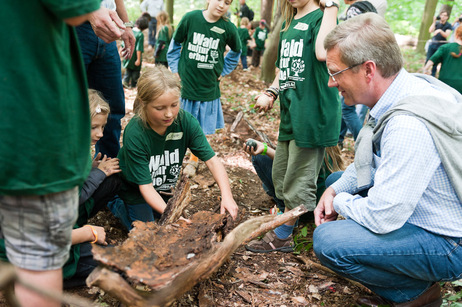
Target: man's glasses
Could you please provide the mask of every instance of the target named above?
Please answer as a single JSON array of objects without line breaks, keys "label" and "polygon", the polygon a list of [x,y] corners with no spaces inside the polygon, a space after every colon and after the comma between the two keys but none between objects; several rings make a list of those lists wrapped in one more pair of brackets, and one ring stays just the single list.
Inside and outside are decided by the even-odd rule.
[{"label": "man's glasses", "polygon": [[338,75],[350,69],[363,64],[366,62],[361,62],[363,63],[359,63],[348,67],[347,68],[332,74],[327,67],[327,70],[328,74],[332,79],[334,82],[338,82],[337,81],[334,76]]}]

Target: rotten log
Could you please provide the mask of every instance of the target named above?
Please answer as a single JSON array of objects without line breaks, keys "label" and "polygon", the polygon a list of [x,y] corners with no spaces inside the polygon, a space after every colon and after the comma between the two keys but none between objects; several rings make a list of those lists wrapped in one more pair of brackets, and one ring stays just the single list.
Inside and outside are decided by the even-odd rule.
[{"label": "rotten log", "polygon": [[179,219],[182,215],[185,208],[189,203],[191,199],[190,184],[188,177],[183,173],[179,182],[176,186],[174,193],[167,203],[167,206],[159,221],[159,225],[171,224]]},{"label": "rotten log", "polygon": [[[303,205],[279,216],[267,215],[251,219],[239,225],[234,229],[220,242],[220,235],[215,231],[221,227],[214,226],[208,230],[203,227],[203,223],[215,221],[216,225],[226,221],[224,217],[210,212],[200,212],[192,216],[190,225],[180,220],[176,226],[172,225],[160,226],[150,223],[135,222],[135,227],[129,234],[130,238],[120,247],[107,247],[93,246],[94,258],[99,261],[124,273],[129,281],[143,283],[151,287],[152,291],[143,298],[131,287],[127,287],[128,282],[123,279],[111,282],[105,281],[109,278],[113,279],[112,274],[101,275],[102,270],[94,271],[87,280],[88,286],[97,286],[130,306],[166,306],[193,287],[196,283],[209,277],[219,268],[240,245],[247,241],[298,217],[308,211]],[[200,238],[196,241],[190,243],[191,237],[181,242],[177,241],[172,241],[173,231],[178,233],[181,229],[185,233],[197,233]],[[211,245],[199,253],[185,252],[197,245],[203,245],[204,242]],[[169,252],[160,257],[154,253],[166,247]],[[152,236],[152,232],[159,234],[157,240]],[[208,236],[204,237],[204,229],[208,232]],[[141,249],[144,255],[137,254]],[[135,300],[127,299],[134,296]],[[125,256],[132,256],[126,260]],[[185,237],[179,234],[179,238]],[[151,242],[147,246],[146,242]],[[166,261],[168,257],[171,261]]]}]

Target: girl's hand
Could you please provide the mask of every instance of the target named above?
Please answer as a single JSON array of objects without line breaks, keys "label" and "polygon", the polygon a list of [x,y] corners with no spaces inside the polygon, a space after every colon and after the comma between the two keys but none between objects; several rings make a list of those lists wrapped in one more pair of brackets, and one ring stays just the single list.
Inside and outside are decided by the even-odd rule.
[{"label": "girl's hand", "polygon": [[136,65],[134,66],[140,66],[141,64],[141,63],[140,59],[137,59],[134,64]]},{"label": "girl's hand", "polygon": [[221,208],[220,212],[221,214],[225,214],[225,210],[229,212],[233,219],[234,221],[237,217],[238,211],[238,207],[233,198],[232,197],[230,198],[223,198],[221,202]]},{"label": "girl's hand", "polygon": [[266,95],[265,94],[261,94],[257,96],[256,96],[254,100],[256,100],[256,102],[254,106],[254,109],[256,109],[259,111],[264,111],[266,112],[273,107],[274,100]]},{"label": "girl's hand", "polygon": [[[99,226],[91,225],[87,225],[83,226],[87,229],[88,229],[89,234],[89,238],[93,238],[92,239],[88,241],[92,242],[96,239],[97,241],[94,243],[101,245],[108,245],[106,241],[106,234],[104,228]],[[93,233],[93,229],[96,233],[96,236],[98,237],[95,238],[95,234]]]},{"label": "girl's hand", "polygon": [[260,154],[262,153],[264,149],[264,145],[260,141],[254,140],[252,141],[256,142],[257,145],[255,149],[251,146],[247,146],[247,141],[251,139],[248,139],[243,145],[243,147],[244,151],[251,155],[255,156]]},{"label": "girl's hand", "polygon": [[99,169],[105,173],[107,177],[113,175],[113,174],[121,172],[121,170],[119,166],[119,159],[117,158],[112,158],[114,159],[108,158],[105,154],[103,158],[99,163],[98,168]]},{"label": "girl's hand", "polygon": [[92,161],[92,168],[97,168],[100,162],[102,154],[99,152],[96,156]]}]

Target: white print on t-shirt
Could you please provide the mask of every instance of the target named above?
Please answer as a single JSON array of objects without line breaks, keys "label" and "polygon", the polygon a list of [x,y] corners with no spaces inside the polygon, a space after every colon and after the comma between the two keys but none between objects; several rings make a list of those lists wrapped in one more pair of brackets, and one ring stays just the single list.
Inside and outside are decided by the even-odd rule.
[{"label": "white print on t-shirt", "polygon": [[294,29],[301,30],[299,31],[304,31],[308,30],[309,26],[308,24],[300,22],[299,21],[295,27],[294,25]]},{"label": "white print on t-shirt", "polygon": [[[218,38],[215,39],[211,37],[205,37],[205,35],[201,33],[193,32],[193,42],[189,42],[187,47],[189,51],[189,59],[198,61],[198,68],[212,69],[214,65],[201,65],[201,63],[217,63],[216,59],[218,58],[218,54],[217,50],[219,45],[220,39]],[[209,59],[209,50],[210,54],[211,59]]]},{"label": "white print on t-shirt", "polygon": [[266,40],[266,35],[268,34],[264,31],[260,31],[259,33],[258,31],[258,38],[261,42],[262,41]]},{"label": "white print on t-shirt", "polygon": [[[294,81],[302,81],[306,78],[299,77],[299,73],[303,72],[305,69],[305,62],[302,58],[304,45],[303,44],[303,38],[298,41],[292,39],[289,43],[285,38],[281,44],[280,61],[279,66],[280,70],[279,79],[281,81],[289,80]],[[295,82],[288,82],[280,84],[282,89],[295,88]]]},{"label": "white print on t-shirt", "polygon": [[179,149],[175,149],[172,153],[167,150],[164,151],[164,154],[160,155],[151,156],[149,165],[149,169],[151,174],[152,181],[154,186],[159,187],[165,182],[167,177],[166,172],[167,167],[175,164],[179,164]]}]

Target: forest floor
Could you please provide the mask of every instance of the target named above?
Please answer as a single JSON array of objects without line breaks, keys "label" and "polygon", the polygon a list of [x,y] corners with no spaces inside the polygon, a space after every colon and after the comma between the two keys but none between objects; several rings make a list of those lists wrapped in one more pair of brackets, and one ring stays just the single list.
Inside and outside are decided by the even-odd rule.
[{"label": "forest floor", "polygon": [[[356,306],[355,301],[359,296],[371,294],[368,290],[322,269],[312,263],[319,263],[311,248],[311,239],[315,224],[300,224],[296,230],[297,241],[303,249],[298,253],[285,253],[275,252],[264,254],[257,254],[246,251],[242,245],[220,269],[209,278],[199,283],[191,290],[178,299],[172,306],[329,306],[333,307]],[[279,109],[278,104],[266,114],[258,113],[253,109],[253,98],[267,86],[259,80],[260,70],[256,67],[247,72],[239,66],[235,71],[221,81],[222,102],[225,119],[225,128],[207,138],[227,170],[234,198],[244,216],[243,220],[265,214],[275,205],[272,199],[264,191],[251,163],[249,155],[242,150],[243,143],[249,138],[259,138],[243,119],[234,131],[229,130],[240,110],[244,113],[244,117],[256,128],[267,135],[273,143],[277,143],[279,119]],[[192,180],[192,199],[190,205],[184,214],[187,217],[198,211],[204,210],[215,211],[219,205],[219,190],[210,173],[204,163],[200,163],[197,174]],[[127,236],[116,219],[109,212],[103,212],[94,219],[96,224],[104,225],[108,232],[109,244],[120,244]],[[92,299],[95,303],[108,306],[118,306],[119,302],[98,290],[81,287],[70,292]],[[124,126],[133,115],[132,104],[136,94],[135,89],[126,89],[127,114],[123,121]],[[354,141],[347,137],[342,155],[348,166],[354,158]],[[444,286],[445,297],[450,297],[460,292],[461,287],[447,282]],[[149,67],[154,64],[145,61],[145,66]],[[147,51],[146,59],[152,51]]]},{"label": "forest floor", "polygon": [[[305,247],[298,253],[287,253],[273,252],[265,254],[257,254],[246,251],[243,246],[239,247],[222,267],[209,278],[200,282],[189,291],[174,302],[173,306],[326,306],[334,307],[356,306],[355,301],[359,296],[370,294],[368,290],[320,268],[319,263],[311,248],[311,240],[314,224],[300,224],[296,230],[297,243]],[[249,138],[259,139],[243,119],[233,133],[230,128],[239,112],[244,111],[244,117],[260,131],[264,133],[276,144],[279,124],[279,108],[277,103],[274,109],[265,114],[256,113],[252,107],[254,97],[267,86],[258,79],[261,70],[253,68],[248,72],[239,67],[230,75],[225,77],[221,82],[223,112],[225,116],[225,128],[207,138],[227,170],[234,198],[239,207],[244,220],[257,216],[267,214],[274,205],[273,201],[264,191],[251,163],[249,155],[242,150],[243,143]],[[215,211],[219,204],[220,191],[204,163],[200,163],[196,176],[192,180],[191,187],[192,201],[183,216],[187,217],[198,211]],[[127,237],[127,233],[117,219],[108,211],[102,211],[90,223],[106,227],[108,243],[115,245],[121,244]],[[91,300],[95,306],[122,306],[117,300],[97,288],[80,287],[65,291]],[[123,128],[133,115],[133,101],[136,95],[136,89],[125,89],[126,101],[126,116],[123,120]],[[354,142],[347,138],[342,155],[348,165],[354,158]],[[445,297],[455,296],[462,288],[462,284],[445,283],[444,288]],[[144,59],[152,59],[152,50],[145,52]],[[144,67],[153,66],[150,60],[145,60]],[[4,301],[0,298],[0,306],[4,306]]]}]

